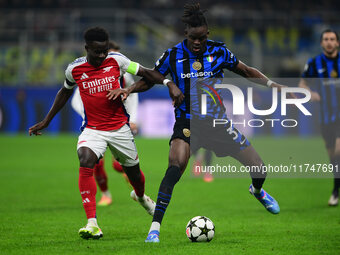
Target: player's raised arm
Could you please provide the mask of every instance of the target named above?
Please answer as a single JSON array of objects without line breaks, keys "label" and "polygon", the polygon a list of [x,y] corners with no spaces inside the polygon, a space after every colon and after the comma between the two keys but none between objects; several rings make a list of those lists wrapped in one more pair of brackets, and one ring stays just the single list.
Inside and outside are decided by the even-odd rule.
[{"label": "player's raised arm", "polygon": [[56,114],[60,111],[71,96],[74,90],[63,87],[58,91],[53,104],[48,113],[43,120],[33,126],[29,128],[29,135],[40,135],[43,133],[39,132],[39,131],[47,127]]}]

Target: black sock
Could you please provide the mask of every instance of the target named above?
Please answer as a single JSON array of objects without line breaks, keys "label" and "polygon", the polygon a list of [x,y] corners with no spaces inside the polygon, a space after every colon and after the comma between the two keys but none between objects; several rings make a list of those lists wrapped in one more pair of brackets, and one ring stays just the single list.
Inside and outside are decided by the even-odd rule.
[{"label": "black sock", "polygon": [[175,185],[179,180],[181,176],[181,172],[179,167],[174,166],[170,166],[167,170],[165,175],[162,181],[159,189],[155,212],[154,214],[153,221],[159,222],[161,224],[164,215],[168,205],[170,202],[173,189]]},{"label": "black sock", "polygon": [[267,173],[266,172],[262,172],[262,169],[261,169],[264,164],[263,165],[262,163],[261,168],[259,168],[259,171],[253,172],[251,170],[250,174],[252,179],[252,183],[253,187],[260,190],[261,189],[266,178]]}]

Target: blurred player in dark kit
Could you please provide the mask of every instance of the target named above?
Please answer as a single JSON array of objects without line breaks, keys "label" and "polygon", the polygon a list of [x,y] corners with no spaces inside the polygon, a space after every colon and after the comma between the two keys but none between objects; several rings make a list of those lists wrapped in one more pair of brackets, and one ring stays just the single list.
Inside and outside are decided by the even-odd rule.
[{"label": "blurred player in dark kit", "polygon": [[[303,73],[299,86],[306,89],[311,90],[311,100],[314,101],[320,102],[321,130],[330,161],[333,166],[334,182],[332,193],[327,204],[334,206],[338,205],[339,198],[340,176],[339,168],[340,162],[340,86],[339,82],[340,64],[340,59],[338,50],[339,44],[339,36],[334,30],[328,29],[322,32],[320,39],[320,44],[322,49],[322,53],[308,60]],[[308,78],[317,78],[317,81],[313,80],[313,83],[317,83],[317,92],[309,89]]]}]

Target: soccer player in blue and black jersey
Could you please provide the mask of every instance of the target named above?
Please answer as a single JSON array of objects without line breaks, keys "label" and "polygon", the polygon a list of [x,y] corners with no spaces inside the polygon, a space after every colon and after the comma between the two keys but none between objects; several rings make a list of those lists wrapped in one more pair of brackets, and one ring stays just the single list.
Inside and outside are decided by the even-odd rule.
[{"label": "soccer player in blue and black jersey", "polygon": [[[246,78],[256,78],[261,85],[278,88],[279,91],[283,86],[270,80],[258,70],[248,66],[239,60],[227,48],[224,43],[208,40],[209,32],[207,22],[199,4],[184,5],[184,13],[182,20],[186,26],[185,33],[186,39],[165,52],[156,63],[155,69],[164,75],[170,74],[174,82],[184,95],[174,95],[169,82],[169,89],[170,95],[174,101],[176,121],[173,134],[170,140],[170,147],[168,168],[162,181],[159,190],[155,212],[146,242],[159,242],[160,225],[171,198],[173,189],[186,168],[190,155],[200,147],[214,151],[218,157],[231,156],[246,166],[256,166],[260,169],[264,164],[261,158],[245,137],[229,123],[221,129],[214,128],[205,121],[215,117],[226,118],[223,102],[215,107],[211,98],[207,102],[207,113],[202,122],[198,105],[199,97],[197,93],[198,89],[193,87],[193,83],[198,83],[203,80],[204,90],[213,95],[221,102],[220,96],[212,86],[211,80],[216,83],[223,78],[223,69],[227,69]],[[279,205],[262,187],[266,177],[266,173],[262,172],[256,175],[251,173],[252,181],[249,190],[263,205],[270,213],[277,214],[280,210]],[[141,92],[147,90],[153,85],[141,80],[127,89],[112,91],[108,94],[109,99],[121,95],[125,97],[132,92]],[[211,136],[213,140],[214,146],[210,146]],[[192,144],[195,140],[195,148]],[[199,120],[193,124],[194,120]]]},{"label": "soccer player in blue and black jersey", "polygon": [[[340,178],[339,168],[340,164],[340,86],[339,82],[340,64],[340,59],[338,50],[339,44],[339,36],[334,30],[328,29],[322,32],[320,39],[322,53],[313,58],[309,59],[305,67],[299,86],[309,90],[311,83],[316,84],[317,88],[317,92],[311,90],[311,100],[314,101],[320,102],[320,117],[322,134],[329,157],[330,161],[333,166],[334,184],[331,196],[328,202],[329,206],[334,206],[338,205],[339,196]],[[307,79],[309,78],[317,78],[315,79]]]}]

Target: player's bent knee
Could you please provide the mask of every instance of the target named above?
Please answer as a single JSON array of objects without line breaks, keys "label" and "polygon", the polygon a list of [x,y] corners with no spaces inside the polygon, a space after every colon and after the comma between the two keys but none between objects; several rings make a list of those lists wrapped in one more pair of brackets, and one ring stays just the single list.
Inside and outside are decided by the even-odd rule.
[{"label": "player's bent knee", "polygon": [[169,162],[168,167],[170,168],[172,166],[178,167],[181,171],[181,172],[185,172],[184,171],[187,165],[188,159],[187,157],[182,157],[184,156],[178,157],[171,157],[170,155],[169,160]]},{"label": "player's bent knee", "polygon": [[179,168],[182,172],[185,168],[186,167],[185,164],[177,160],[172,160],[170,159],[169,161],[168,168],[173,167],[171,166]]},{"label": "player's bent knee", "polygon": [[247,164],[253,166],[259,166],[264,165],[264,163],[259,155],[256,151],[252,146],[248,146],[249,150],[245,149],[248,152],[244,155],[247,159]]},{"label": "player's bent knee", "polygon": [[138,182],[141,179],[142,173],[140,169],[139,164],[132,166],[123,166],[124,171],[128,177],[130,181],[134,182]]},{"label": "player's bent knee", "polygon": [[123,169],[126,174],[135,173],[136,173],[140,174],[140,167],[138,162],[137,164],[130,166],[122,165]]},{"label": "player's bent knee", "polygon": [[83,147],[78,149],[78,155],[80,166],[81,167],[94,168],[95,165],[98,160],[98,158],[96,154],[91,150],[89,148]]},{"label": "player's bent knee", "polygon": [[93,168],[94,168],[95,164],[96,163],[89,160],[90,159],[82,158],[84,159],[79,159],[80,165],[80,167]]}]

